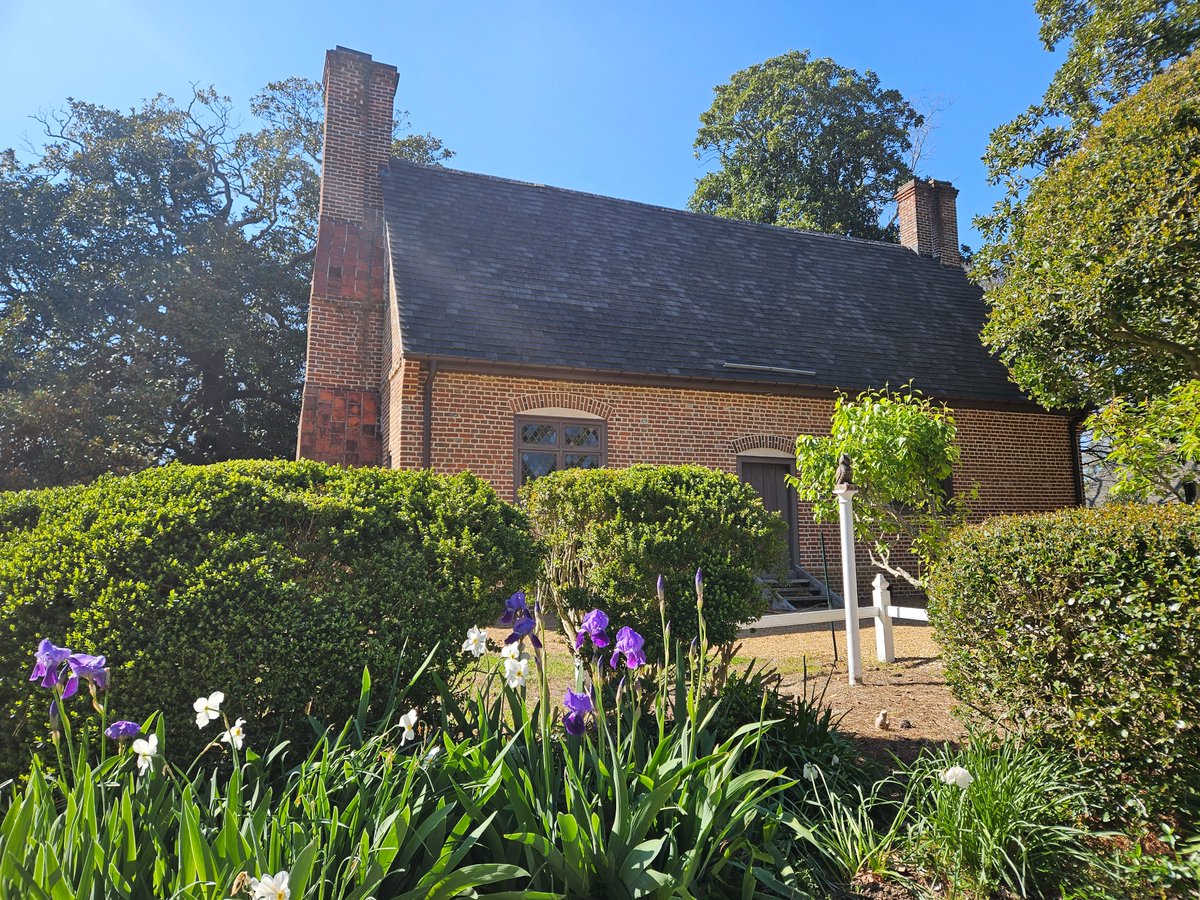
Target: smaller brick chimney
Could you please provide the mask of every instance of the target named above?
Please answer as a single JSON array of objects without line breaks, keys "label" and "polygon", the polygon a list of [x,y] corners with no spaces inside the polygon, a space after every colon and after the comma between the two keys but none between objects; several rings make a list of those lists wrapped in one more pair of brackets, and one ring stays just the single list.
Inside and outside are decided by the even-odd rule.
[{"label": "smaller brick chimney", "polygon": [[956,199],[958,192],[950,182],[931,179],[914,179],[902,186],[896,194],[900,235],[900,243],[922,255],[937,258],[945,265],[962,265],[958,237]]}]

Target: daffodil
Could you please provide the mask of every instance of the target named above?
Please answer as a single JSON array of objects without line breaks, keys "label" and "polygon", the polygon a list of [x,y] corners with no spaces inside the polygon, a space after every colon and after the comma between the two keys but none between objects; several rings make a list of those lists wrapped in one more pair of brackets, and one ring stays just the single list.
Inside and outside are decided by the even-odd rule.
[{"label": "daffodil", "polygon": [[250,878],[251,896],[252,900],[290,900],[289,873],[285,870],[272,875],[266,875],[262,879]]},{"label": "daffodil", "polygon": [[223,692],[215,691],[207,697],[199,697],[194,701],[193,706],[196,716],[196,723],[198,728],[202,729],[220,716],[220,706],[225,698]]},{"label": "daffodil", "polygon": [[517,660],[523,656],[519,643],[510,643],[503,646],[500,653],[502,659],[507,660]]},{"label": "daffodil", "polygon": [[472,626],[468,631],[467,638],[462,645],[462,651],[471,653],[476,658],[481,657],[487,650],[487,642],[488,636],[486,631],[476,626]]},{"label": "daffodil", "polygon": [[415,726],[418,721],[418,714],[416,709],[410,709],[409,712],[401,716],[399,722],[403,730],[401,741],[401,746],[412,740],[416,740]]},{"label": "daffodil", "polygon": [[152,758],[158,754],[158,739],[156,734],[152,734],[146,739],[139,738],[133,741],[132,750],[136,755],[139,774],[143,774],[150,768]]},{"label": "daffodil", "polygon": [[231,744],[234,749],[241,750],[243,747],[245,737],[243,727],[245,723],[244,719],[238,718],[232,726],[219,737],[220,741]]},{"label": "daffodil", "polygon": [[523,654],[518,658],[505,660],[505,676],[507,685],[513,689],[525,686],[530,661],[527,654]]}]

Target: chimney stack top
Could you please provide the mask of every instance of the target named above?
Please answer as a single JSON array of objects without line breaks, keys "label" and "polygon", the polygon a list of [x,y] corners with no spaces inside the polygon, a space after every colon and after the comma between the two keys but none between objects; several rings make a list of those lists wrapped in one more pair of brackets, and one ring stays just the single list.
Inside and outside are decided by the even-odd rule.
[{"label": "chimney stack top", "polygon": [[896,194],[901,244],[924,256],[936,257],[945,265],[962,265],[958,236],[956,199],[958,192],[950,182],[933,179],[913,179],[901,187]]}]

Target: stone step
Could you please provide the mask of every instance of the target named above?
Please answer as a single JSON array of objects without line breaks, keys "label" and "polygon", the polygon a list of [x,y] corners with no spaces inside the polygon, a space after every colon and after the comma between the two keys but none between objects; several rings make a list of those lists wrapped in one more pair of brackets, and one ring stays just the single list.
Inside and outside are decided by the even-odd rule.
[{"label": "stone step", "polygon": [[[826,605],[826,590],[822,583],[805,570],[794,567],[790,576],[782,579],[774,578],[763,578],[762,582],[772,608],[787,611],[789,607],[795,609],[821,607]],[[836,592],[829,591],[829,602],[836,608],[842,607],[842,600]]]}]

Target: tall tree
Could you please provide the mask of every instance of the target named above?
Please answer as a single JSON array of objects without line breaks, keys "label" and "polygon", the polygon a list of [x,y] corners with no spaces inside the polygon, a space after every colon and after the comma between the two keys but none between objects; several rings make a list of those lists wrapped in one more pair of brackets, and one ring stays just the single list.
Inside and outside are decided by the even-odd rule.
[{"label": "tall tree", "polygon": [[808,51],[792,51],[735,73],[727,84],[716,87],[713,105],[701,117],[701,126],[694,144],[698,158],[714,157],[719,168],[699,179],[688,208],[725,217],[865,238],[897,240],[896,227],[880,222],[884,209],[911,174],[907,155],[912,148],[911,132],[925,121],[898,91],[883,89],[875,72],[860,73],[824,58],[812,59]]},{"label": "tall tree", "polygon": [[1191,54],[1200,39],[1200,0],[1035,0],[1034,7],[1041,20],[1040,41],[1049,52],[1066,45],[1065,59],[1040,100],[1011,121],[994,129],[984,156],[990,183],[1005,187],[1005,193],[988,216],[978,217],[976,225],[984,235],[984,246],[972,261],[976,277],[985,284],[1002,277],[1014,254],[1012,235],[1032,181],[1050,166],[1073,152],[1107,109],[1135,91],[1175,61]]},{"label": "tall tree", "polygon": [[992,310],[982,335],[1024,389],[1049,406],[1101,406],[1115,396],[1159,397],[1184,380],[1200,379],[1200,154],[1200,57],[1199,53],[1177,63],[1106,113],[1076,151],[1053,165],[1034,182],[1012,224],[1004,275],[985,290]]},{"label": "tall tree", "polygon": [[[0,156],[0,489],[70,483],[167,461],[201,462],[292,454],[299,405],[307,305],[318,203],[322,105],[320,84],[296,78],[270,85],[251,103],[259,128],[240,129],[229,100],[202,88],[183,106],[161,95],[126,113],[71,99],[63,111],[45,120],[47,140],[38,160],[22,164],[11,150]],[[396,153],[432,165],[453,155],[430,135],[405,135],[396,144]]]}]

